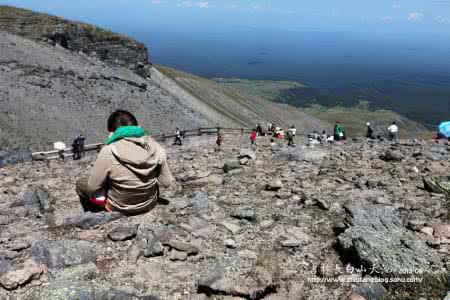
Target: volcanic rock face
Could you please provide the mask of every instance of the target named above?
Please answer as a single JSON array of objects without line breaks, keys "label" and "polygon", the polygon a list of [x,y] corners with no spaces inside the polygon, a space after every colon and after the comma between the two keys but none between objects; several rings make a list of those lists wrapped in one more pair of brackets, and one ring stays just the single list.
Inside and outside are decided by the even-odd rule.
[{"label": "volcanic rock face", "polygon": [[[233,299],[361,299],[442,299],[449,289],[447,282],[450,233],[448,201],[445,195],[425,191],[422,178],[447,175],[450,165],[447,160],[435,161],[415,153],[428,151],[432,145],[425,143],[402,143],[398,145],[362,142],[343,145],[288,148],[281,144],[276,148],[262,137],[248,164],[239,166],[240,173],[224,172],[223,165],[229,161],[237,161],[251,149],[246,136],[226,136],[221,151],[216,151],[214,139],[193,138],[182,147],[166,146],[171,169],[178,178],[178,187],[163,192],[163,197],[170,202],[158,205],[148,214],[128,217],[115,213],[83,214],[74,189],[75,179],[88,174],[95,156],[89,156],[80,161],[33,162],[0,168],[0,299]],[[408,280],[424,278],[422,283],[369,283],[384,278],[403,278]],[[402,161],[382,159],[387,151],[400,151]],[[335,283],[320,283],[326,279],[335,279]],[[206,184],[196,184],[202,179]]]},{"label": "volcanic rock face", "polygon": [[93,54],[103,61],[128,67],[134,70],[138,70],[148,64],[148,59],[147,48],[142,44],[134,40],[108,31],[91,25],[78,22],[69,21],[56,17],[23,9],[19,9],[14,7],[0,6],[0,30],[24,37],[36,41],[45,41],[78,52],[82,52],[86,54]]}]

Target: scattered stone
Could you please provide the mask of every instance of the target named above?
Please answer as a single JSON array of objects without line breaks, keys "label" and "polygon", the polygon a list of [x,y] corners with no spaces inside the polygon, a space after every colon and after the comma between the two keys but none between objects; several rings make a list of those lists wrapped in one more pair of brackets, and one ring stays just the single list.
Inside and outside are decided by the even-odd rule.
[{"label": "scattered stone", "polygon": [[387,161],[401,162],[404,158],[403,154],[399,151],[395,150],[391,151],[387,151],[384,156],[380,157],[384,160]]},{"label": "scattered stone", "polygon": [[64,225],[69,225],[77,227],[86,230],[94,228],[98,226],[106,224],[124,217],[124,215],[119,212],[111,212],[113,213],[106,212],[94,213],[90,212],[86,212],[76,216],[68,218],[64,221]]},{"label": "scattered stone", "polygon": [[70,266],[72,266],[96,261],[96,255],[94,247],[91,243],[85,241],[67,240],[51,241],[45,240],[41,240],[33,243],[31,251],[31,254],[34,261],[40,264],[45,264],[50,269],[58,269]]},{"label": "scattered stone", "polygon": [[366,284],[364,285],[360,285],[354,288],[355,292],[365,298],[363,299],[372,300],[380,300],[385,299],[386,290],[385,289],[382,284]]},{"label": "scattered stone", "polygon": [[241,158],[243,159],[240,159],[239,163],[241,164],[239,165],[248,165],[249,163],[249,159],[245,158]]},{"label": "scattered stone", "polygon": [[233,176],[241,174],[243,170],[241,169],[232,169],[234,170],[230,170],[227,174],[229,176]]},{"label": "scattered stone", "polygon": [[172,249],[171,253],[170,251],[170,255],[169,259],[173,261],[185,261],[187,258],[187,254],[186,252],[178,251],[174,249]]},{"label": "scattered stone", "polygon": [[239,161],[235,160],[237,161],[231,160],[233,161],[229,161],[225,162],[223,169],[225,173],[229,173],[231,170],[240,169],[241,167]]},{"label": "scattered stone", "polygon": [[212,175],[207,177],[194,180],[186,182],[185,184],[189,186],[196,187],[201,187],[211,185],[216,185],[218,186],[223,184],[223,177],[221,176],[216,175]]},{"label": "scattered stone", "polygon": [[416,231],[420,231],[425,225],[426,221],[422,219],[412,219],[408,221],[407,226],[410,229]]},{"label": "scattered stone", "polygon": [[266,220],[264,220],[260,223],[260,227],[263,229],[267,229],[271,227],[272,225],[273,227],[274,221],[270,219]]},{"label": "scattered stone", "polygon": [[[247,264],[244,259],[238,258],[229,259],[227,258],[221,258],[213,260],[209,263],[204,273],[198,283],[197,293],[204,293],[208,295],[225,295],[244,298],[245,299],[262,299],[267,295],[276,292],[276,284],[272,276],[277,272],[274,268],[276,269],[278,264],[276,259],[269,257],[268,260],[270,265],[266,266],[264,259],[261,259],[260,264],[252,269],[251,265],[246,268]],[[235,266],[241,266],[237,271]],[[222,266],[228,266],[224,269]]]},{"label": "scattered stone", "polygon": [[90,263],[78,265],[62,269],[56,269],[50,272],[52,277],[58,280],[91,280],[95,278],[97,274],[98,270],[96,264],[92,262],[88,262]]},{"label": "scattered stone", "polygon": [[113,241],[124,241],[132,239],[136,236],[138,227],[138,225],[121,225],[114,228],[108,232],[108,237]]},{"label": "scattered stone", "polygon": [[0,226],[3,225],[7,225],[12,221],[10,217],[9,216],[1,215],[0,216]]},{"label": "scattered stone", "polygon": [[8,248],[13,251],[21,251],[30,247],[32,245],[29,242],[25,241],[16,241],[8,245]]},{"label": "scattered stone", "polygon": [[[292,196],[291,192],[287,191],[285,192],[278,192],[275,196],[279,199],[287,199],[291,197]],[[297,201],[300,200],[299,198]],[[293,200],[295,201],[294,198]]]},{"label": "scattered stone", "polygon": [[330,205],[327,200],[326,200],[322,198],[317,198],[316,200],[315,198],[318,207],[325,210],[329,210],[330,209]]},{"label": "scattered stone", "polygon": [[239,233],[241,229],[240,226],[235,224],[226,222],[222,222],[222,225],[229,231],[233,234],[235,234]]},{"label": "scattered stone", "polygon": [[0,250],[0,258],[13,259],[18,258],[20,255],[20,253],[16,251],[8,250]]},{"label": "scattered stone", "polygon": [[171,240],[167,243],[164,244],[172,248],[186,253],[189,255],[195,255],[199,253],[199,249],[195,246],[188,243],[186,243],[174,240]]},{"label": "scattered stone", "polygon": [[90,282],[71,280],[58,280],[51,283],[40,290],[36,290],[32,295],[31,300],[55,299],[74,300],[90,300],[109,299],[132,300],[159,300],[158,298],[150,295],[142,296],[126,291],[113,288],[108,288],[97,286]]},{"label": "scattered stone", "polygon": [[208,194],[204,192],[196,192],[192,194],[191,203],[194,209],[199,210],[208,208]]},{"label": "scattered stone", "polygon": [[323,277],[331,277],[335,275],[336,275],[337,267],[337,260],[332,258],[325,258],[317,267],[316,271],[318,276]]},{"label": "scattered stone", "polygon": [[250,208],[244,208],[242,209],[241,209],[237,212],[232,214],[232,217],[239,219],[244,219],[252,222],[255,221],[256,221],[256,213],[254,209]]},{"label": "scattered stone", "polygon": [[270,182],[266,184],[266,190],[271,191],[277,191],[282,188],[283,188],[283,184],[280,180],[277,180]]},{"label": "scattered stone", "polygon": [[224,241],[224,245],[228,248],[235,249],[236,247],[236,243],[235,241],[231,239],[228,239]]},{"label": "scattered stone", "polygon": [[160,256],[163,254],[164,248],[162,243],[158,240],[156,236],[154,236],[150,231],[149,234],[147,238],[145,247],[144,252],[144,256],[148,258],[149,257],[153,257]]},{"label": "scattered stone", "polygon": [[133,244],[130,247],[128,251],[128,259],[129,263],[135,264],[138,260],[144,253],[144,242],[140,241],[138,241]]},{"label": "scattered stone", "polygon": [[297,248],[301,246],[302,244],[302,242],[298,240],[292,239],[287,240],[281,241],[281,245],[284,247],[289,248]]},{"label": "scattered stone", "polygon": [[11,264],[9,259],[1,258],[0,256],[0,274],[5,273],[9,271],[11,267]]},{"label": "scattered stone", "polygon": [[241,148],[240,153],[238,158],[242,159],[245,158],[253,160],[257,160],[255,159],[257,158],[255,152],[249,149],[242,149]]},{"label": "scattered stone", "polygon": [[434,227],[433,225],[434,236],[438,238],[450,238],[450,225],[435,225]]},{"label": "scattered stone", "polygon": [[434,232],[433,228],[431,227],[422,227],[424,228],[420,229],[420,233],[421,232],[425,234],[432,237]]},{"label": "scattered stone", "polygon": [[43,268],[31,261],[26,261],[24,268],[14,271],[7,272],[0,276],[0,285],[4,288],[8,290],[12,290],[24,285],[30,281],[34,280],[39,278],[43,272]]}]

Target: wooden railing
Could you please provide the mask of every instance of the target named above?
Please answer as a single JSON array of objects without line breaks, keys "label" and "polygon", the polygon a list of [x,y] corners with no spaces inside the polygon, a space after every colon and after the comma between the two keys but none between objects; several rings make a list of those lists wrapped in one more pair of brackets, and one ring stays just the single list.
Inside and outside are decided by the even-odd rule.
[{"label": "wooden railing", "polygon": [[[72,147],[61,150],[56,150],[37,152],[32,153],[32,160],[50,160],[54,159],[70,157],[74,155]],[[184,137],[189,137],[207,135],[216,135],[219,129],[219,128],[214,128],[201,128],[189,130],[183,130]],[[234,134],[249,134],[253,130],[246,128],[220,128],[221,131],[223,135]],[[95,151],[99,151],[103,147],[104,143],[96,143],[94,144],[89,144],[85,145],[84,150],[86,152]],[[151,137],[158,141],[163,142],[167,140],[176,138],[176,134],[162,134],[153,136]]]}]

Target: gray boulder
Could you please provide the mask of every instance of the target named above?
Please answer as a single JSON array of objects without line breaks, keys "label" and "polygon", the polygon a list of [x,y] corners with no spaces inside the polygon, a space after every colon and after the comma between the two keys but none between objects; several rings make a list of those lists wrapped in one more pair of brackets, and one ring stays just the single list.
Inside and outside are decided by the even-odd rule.
[{"label": "gray boulder", "polygon": [[442,269],[442,263],[434,252],[426,245],[424,241],[420,240],[412,233],[402,226],[399,211],[393,207],[372,206],[364,207],[350,206],[352,207],[345,207],[347,211],[347,221],[349,228],[338,237],[339,244],[343,250],[343,254],[347,259],[363,265],[369,270],[374,270],[376,274],[385,275],[399,275],[411,270],[426,272],[436,271]]},{"label": "gray boulder", "polygon": [[145,244],[144,252],[144,256],[148,258],[149,257],[161,256],[163,253],[164,248],[162,244],[157,237],[152,234],[154,233],[149,232]]},{"label": "gray boulder", "polygon": [[239,157],[237,158],[241,159],[245,158],[253,160],[256,160],[256,155],[254,151],[250,149],[241,149],[240,152]]},{"label": "gray boulder", "polygon": [[123,241],[127,240],[132,239],[136,236],[138,227],[137,225],[121,225],[114,228],[110,231],[108,233],[108,237],[113,241]]},{"label": "gray boulder", "polygon": [[157,297],[148,295],[146,296],[139,296],[136,294],[123,290],[112,288],[99,287],[90,282],[77,281],[71,280],[60,280],[52,283],[40,290],[33,293],[31,299],[34,300],[47,300],[51,299],[58,300],[81,300],[79,299],[88,300],[158,300]]},{"label": "gray boulder", "polygon": [[231,171],[236,169],[240,169],[241,167],[240,162],[237,160],[231,160],[226,162],[225,161],[223,168],[224,172],[227,173]]},{"label": "gray boulder", "polygon": [[193,208],[197,210],[205,209],[208,208],[208,194],[205,192],[196,192],[192,194],[191,203]]},{"label": "gray boulder", "polygon": [[27,190],[21,194],[19,199],[11,204],[11,207],[25,206],[27,209],[34,208],[38,209],[41,213],[45,213],[51,211],[50,197],[51,197],[47,190],[41,187],[38,187],[33,189]]},{"label": "gray boulder", "polygon": [[33,243],[31,251],[32,258],[35,262],[46,265],[50,269],[61,269],[70,266],[74,266],[91,262],[95,262],[96,256],[94,245],[86,241],[68,240],[51,241],[45,240],[41,240]]},{"label": "gray boulder", "polygon": [[65,219],[64,225],[71,225],[85,230],[94,228],[94,227],[105,224],[124,217],[124,215],[118,212],[111,212],[113,213],[106,212],[94,213],[90,212],[86,212],[76,216]]},{"label": "gray boulder", "polygon": [[385,161],[401,162],[404,158],[403,154],[400,151],[396,150],[389,150],[391,151],[387,151],[383,156],[382,154],[381,159],[383,159]]}]

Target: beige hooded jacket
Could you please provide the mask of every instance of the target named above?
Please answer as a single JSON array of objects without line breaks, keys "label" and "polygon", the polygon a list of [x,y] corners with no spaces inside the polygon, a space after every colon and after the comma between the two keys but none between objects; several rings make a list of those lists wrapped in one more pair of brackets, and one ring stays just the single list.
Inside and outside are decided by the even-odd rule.
[{"label": "beige hooded jacket", "polygon": [[107,190],[109,204],[115,209],[125,213],[134,214],[144,212],[151,208],[157,201],[159,194],[159,186],[168,187],[175,182],[167,164],[165,150],[156,142],[151,138],[146,136],[139,138],[125,138],[109,145],[104,146],[100,152],[88,181],[88,188],[90,193],[94,193],[101,190]]}]

